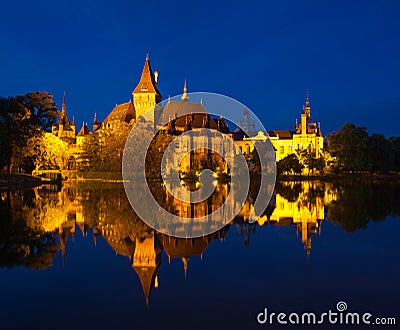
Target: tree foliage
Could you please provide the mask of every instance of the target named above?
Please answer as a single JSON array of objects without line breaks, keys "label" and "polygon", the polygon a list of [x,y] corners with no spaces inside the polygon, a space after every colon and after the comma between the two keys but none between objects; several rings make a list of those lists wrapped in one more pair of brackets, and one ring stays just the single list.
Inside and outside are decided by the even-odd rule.
[{"label": "tree foliage", "polygon": [[29,118],[29,122],[30,126],[39,128],[45,131],[49,131],[56,122],[59,117],[59,112],[56,104],[53,100],[53,95],[46,92],[41,92],[37,92],[29,93],[23,96],[17,96],[16,98],[17,102],[21,104],[30,114]]},{"label": "tree foliage", "polygon": [[385,183],[383,184],[365,184],[355,181],[350,181],[334,185],[333,189],[336,193],[337,199],[331,202],[328,207],[327,219],[341,225],[346,232],[353,232],[359,229],[366,229],[370,221],[376,222],[383,221],[389,216],[399,216],[400,212],[400,204],[398,203],[400,196],[400,188],[398,184]]},{"label": "tree foliage", "polygon": [[50,133],[45,133],[45,134],[31,138],[28,142],[26,146],[24,154],[28,156],[32,157],[36,169],[42,168],[43,169],[63,169],[67,161],[69,155],[68,150],[68,144],[60,139],[56,136]]},{"label": "tree foliage", "polygon": [[122,168],[122,158],[126,141],[130,131],[131,126],[124,122],[115,122],[109,127],[102,127],[94,133],[85,138],[82,148],[82,157],[85,161],[80,169],[84,171],[101,171],[120,172]]},{"label": "tree foliage", "polygon": [[307,173],[311,173],[314,174],[317,170],[320,174],[323,173],[326,166],[326,163],[324,155],[321,155],[317,158],[315,154],[310,152],[306,149],[302,150],[297,150],[296,152],[299,158],[300,163],[303,164],[305,168],[308,168],[309,172]]},{"label": "tree foliage", "polygon": [[348,171],[363,171],[378,172],[399,171],[400,167],[400,140],[397,136],[387,139],[381,134],[375,134],[369,135],[364,127],[358,127],[351,123],[343,125],[339,132],[334,132],[328,136],[327,151],[334,159],[329,164],[335,172]]},{"label": "tree foliage", "polygon": [[35,92],[20,96],[4,98],[0,98],[0,147],[2,151],[0,155],[0,164],[2,167],[7,166],[7,173],[12,173],[14,165],[23,165],[24,161],[23,152],[26,147],[29,140],[34,137],[40,136],[54,124],[59,114],[56,104],[52,99],[52,95],[46,92]]},{"label": "tree foliage", "polygon": [[335,166],[338,171],[363,171],[368,169],[367,155],[368,153],[368,134],[365,127],[356,127],[353,123],[348,123],[341,128],[339,132],[334,132],[328,136],[328,151],[336,160]]},{"label": "tree foliage", "polygon": [[287,174],[301,174],[304,167],[304,166],[300,161],[297,155],[295,154],[291,154],[280,160],[277,164],[277,173],[278,175]]},{"label": "tree foliage", "polygon": [[[8,192],[0,202],[0,267],[6,267],[23,266],[35,269],[44,269],[51,266],[54,258],[59,249],[59,245],[51,233],[47,233],[42,230],[32,228],[28,225],[27,210],[36,210],[36,205],[32,189],[18,192]],[[43,199],[42,203],[47,202]]]}]

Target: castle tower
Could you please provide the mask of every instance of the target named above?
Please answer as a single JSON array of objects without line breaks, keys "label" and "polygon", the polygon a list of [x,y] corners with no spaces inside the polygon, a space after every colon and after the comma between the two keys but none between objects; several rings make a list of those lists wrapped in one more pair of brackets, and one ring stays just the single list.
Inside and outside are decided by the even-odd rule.
[{"label": "castle tower", "polygon": [[161,102],[161,95],[158,89],[158,72],[154,75],[151,67],[148,54],[147,54],[145,62],[140,80],[138,84],[132,93],[133,97],[133,101],[136,113],[136,120],[144,114],[148,110],[154,107]]},{"label": "castle tower", "polygon": [[306,135],[307,133],[307,119],[310,118],[310,107],[309,103],[308,92],[307,92],[305,105],[303,106],[303,110],[301,116],[301,134]]},{"label": "castle tower", "polygon": [[[142,242],[139,238],[136,238],[135,251],[134,251],[132,267],[134,268],[136,272],[139,277],[146,300],[147,305],[148,304],[151,288],[155,285],[155,281],[157,274],[157,270],[161,262],[161,252],[157,245],[155,235],[153,230]],[[158,277],[157,280],[158,283]]]},{"label": "castle tower", "polygon": [[308,92],[307,90],[305,105],[303,109],[303,110],[307,117],[310,117],[310,108],[309,101]]},{"label": "castle tower", "polygon": [[70,122],[66,111],[66,93],[64,92],[62,103],[62,108],[60,116],[57,124],[52,127],[52,133],[57,136],[62,140],[69,143],[73,143],[75,139],[76,134],[76,130],[75,121]]}]

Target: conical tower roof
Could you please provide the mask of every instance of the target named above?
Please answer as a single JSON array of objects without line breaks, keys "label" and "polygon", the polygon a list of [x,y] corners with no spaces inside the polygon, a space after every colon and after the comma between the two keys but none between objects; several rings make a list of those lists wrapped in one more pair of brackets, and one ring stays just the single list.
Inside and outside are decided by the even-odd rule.
[{"label": "conical tower roof", "polygon": [[157,87],[157,84],[155,80],[153,72],[151,67],[149,58],[148,54],[147,54],[142,73],[140,80],[138,84],[134,90],[133,93],[155,93],[161,96],[161,95]]},{"label": "conical tower roof", "polygon": [[137,274],[140,280],[143,291],[145,296],[146,302],[148,304],[149,299],[152,287],[153,287],[155,278],[156,277],[156,273],[158,266],[145,267],[143,266],[133,266],[133,267]]}]

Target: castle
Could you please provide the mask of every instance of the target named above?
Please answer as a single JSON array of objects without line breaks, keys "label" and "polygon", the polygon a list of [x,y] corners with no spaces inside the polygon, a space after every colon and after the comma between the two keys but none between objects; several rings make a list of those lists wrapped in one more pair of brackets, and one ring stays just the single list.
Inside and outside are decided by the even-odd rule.
[{"label": "castle", "polygon": [[[289,155],[304,150],[311,154],[316,158],[320,158],[324,140],[321,130],[320,123],[315,122],[311,117],[311,109],[308,94],[300,117],[300,123],[296,120],[294,130],[274,130],[268,131],[268,136],[263,132],[256,132],[254,121],[250,121],[248,109],[244,108],[242,118],[238,124],[249,133],[249,137],[239,128],[232,132],[223,117],[215,118],[209,114],[202,103],[190,102],[185,80],[181,101],[168,101],[163,109],[160,105],[162,97],[158,87],[158,72],[152,70],[149,58],[147,54],[139,82],[133,90],[131,101],[116,105],[106,118],[99,122],[95,113],[94,117],[92,131],[85,122],[77,134],[74,119],[70,123],[66,110],[66,98],[64,93],[60,118],[57,125],[52,127],[52,132],[62,140],[68,143],[71,154],[65,169],[74,170],[82,159],[82,146],[86,138],[100,129],[106,129],[116,127],[122,123],[132,125],[140,118],[146,114],[145,119],[156,123],[159,118],[172,118],[165,127],[161,128],[166,133],[172,135],[179,135],[186,131],[197,128],[209,128],[220,132],[234,140],[236,144],[244,155],[248,157],[253,151],[255,141],[264,141],[269,138],[275,150],[277,162]],[[183,162],[183,166],[190,167],[187,163]]]}]

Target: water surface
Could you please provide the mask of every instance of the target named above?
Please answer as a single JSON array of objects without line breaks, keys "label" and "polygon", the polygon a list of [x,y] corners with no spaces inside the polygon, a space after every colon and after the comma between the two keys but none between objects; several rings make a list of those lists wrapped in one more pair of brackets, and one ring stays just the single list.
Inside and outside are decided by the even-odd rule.
[{"label": "water surface", "polygon": [[[370,312],[376,316],[398,316],[400,291],[400,252],[398,240],[400,229],[400,189],[399,185],[350,183],[340,184],[315,182],[277,183],[275,196],[261,219],[253,224],[246,222],[254,199],[252,195],[232,223],[212,235],[196,239],[177,239],[154,232],[133,213],[121,184],[70,183],[62,187],[44,186],[31,190],[1,193],[0,212],[0,288],[3,300],[0,316],[0,329],[109,329],[114,327],[142,329],[242,329],[263,328],[255,322],[257,314],[265,308],[278,312],[324,311],[334,309],[338,301],[346,301],[349,311]],[[163,187],[155,188],[165,208],[180,215],[201,214],[209,211],[223,201],[228,187],[222,186],[206,204],[186,205],[164,197]]]}]

